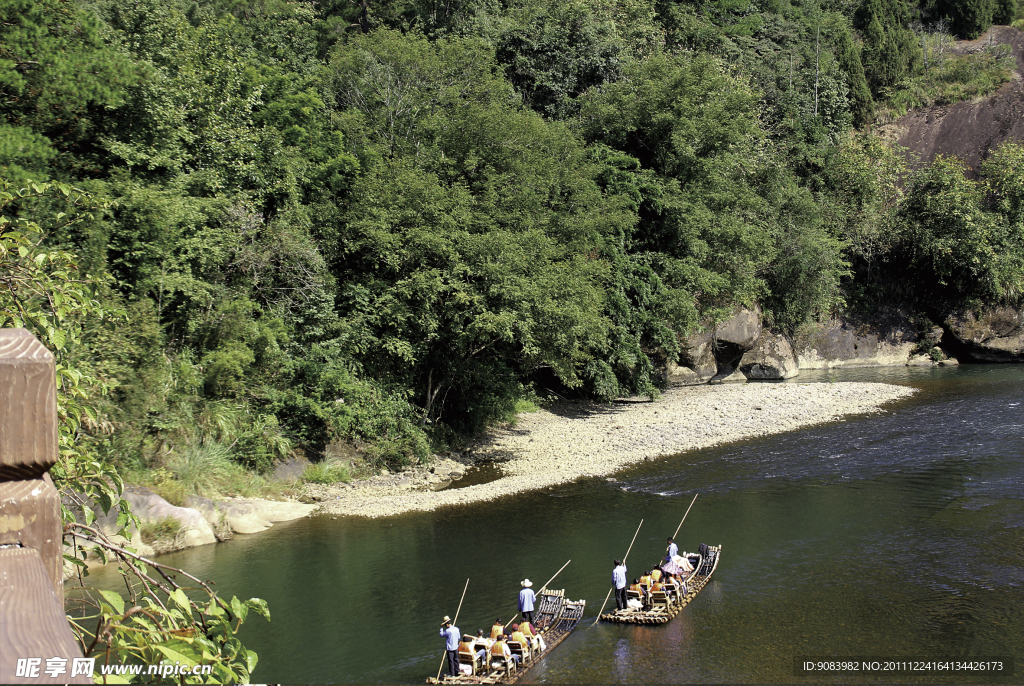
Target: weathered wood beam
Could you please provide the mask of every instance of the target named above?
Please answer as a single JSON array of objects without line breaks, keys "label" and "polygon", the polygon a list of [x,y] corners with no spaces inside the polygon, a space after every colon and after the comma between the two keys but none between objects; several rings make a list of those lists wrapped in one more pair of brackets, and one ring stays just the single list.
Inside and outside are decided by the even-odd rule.
[{"label": "weathered wood beam", "polygon": [[76,658],[81,660],[81,649],[75,639],[64,612],[62,601],[55,592],[47,570],[38,550],[15,547],[0,549],[0,662],[0,683],[30,683],[34,684],[93,683],[91,668],[87,676],[80,674],[72,677]]},{"label": "weathered wood beam", "polygon": [[48,474],[44,474],[42,478],[0,482],[0,545],[18,545],[39,551],[51,584],[59,598],[63,599],[63,583],[62,530],[60,512],[60,496]]},{"label": "weathered wood beam", "polygon": [[58,452],[55,364],[53,355],[25,329],[0,329],[0,683],[92,683],[92,663],[83,657],[63,609],[62,536],[59,495],[47,471],[56,463]]},{"label": "weathered wood beam", "polygon": [[55,364],[53,354],[26,329],[0,329],[0,480],[38,479],[55,464],[57,457],[57,422]]}]

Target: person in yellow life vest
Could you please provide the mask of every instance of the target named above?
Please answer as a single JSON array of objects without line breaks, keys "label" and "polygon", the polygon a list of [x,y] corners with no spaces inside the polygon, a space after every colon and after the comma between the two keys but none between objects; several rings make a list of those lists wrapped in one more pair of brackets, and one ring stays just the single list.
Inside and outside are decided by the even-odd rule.
[{"label": "person in yellow life vest", "polygon": [[512,632],[509,637],[509,640],[517,642],[522,648],[525,656],[530,654],[531,646],[526,636],[520,628],[520,624],[512,624]]},{"label": "person in yellow life vest", "polygon": [[500,636],[490,648],[490,655],[491,659],[500,661],[504,664],[511,660],[518,666],[519,656],[512,654],[510,649],[504,639],[504,636]]},{"label": "person in yellow life vest", "polygon": [[[639,599],[630,598],[626,605],[635,609],[641,608],[646,602],[646,591],[640,584],[639,579],[635,578],[627,590],[636,592],[639,595]],[[631,600],[634,605],[629,604]]]},{"label": "person in yellow life vest", "polygon": [[492,627],[490,637],[493,641],[494,640],[504,635],[504,626],[500,617],[496,619],[495,623]]},{"label": "person in yellow life vest", "polygon": [[663,585],[665,586],[666,592],[672,595],[676,594],[678,590],[678,586],[672,574],[666,574],[664,578]]},{"label": "person in yellow life vest", "polygon": [[467,634],[462,636],[462,642],[460,646],[460,663],[461,661],[461,654],[476,655],[477,659],[482,660],[486,657],[486,649],[479,649],[475,648],[476,638]]},{"label": "person in yellow life vest", "polygon": [[652,580],[650,571],[648,571],[640,577],[640,585],[644,588],[645,592],[650,589],[652,584]]},{"label": "person in yellow life vest", "polygon": [[520,625],[520,629],[523,633],[531,642],[534,651],[543,651],[546,647],[542,638],[533,627],[530,622],[524,622]]},{"label": "person in yellow life vest", "polygon": [[650,572],[651,576],[653,582],[657,582],[661,579],[662,575],[662,571],[660,568],[656,568]]}]

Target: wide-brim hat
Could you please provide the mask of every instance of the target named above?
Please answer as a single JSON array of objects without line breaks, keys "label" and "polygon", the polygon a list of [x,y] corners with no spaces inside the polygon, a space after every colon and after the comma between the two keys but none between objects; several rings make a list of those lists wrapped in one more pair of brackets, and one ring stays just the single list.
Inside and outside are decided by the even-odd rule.
[{"label": "wide-brim hat", "polygon": [[442,621],[442,625],[446,624],[451,623],[451,620],[449,616],[445,615]]},{"label": "wide-brim hat", "polygon": [[521,582],[521,585],[525,587],[532,587],[533,583],[527,578]]}]

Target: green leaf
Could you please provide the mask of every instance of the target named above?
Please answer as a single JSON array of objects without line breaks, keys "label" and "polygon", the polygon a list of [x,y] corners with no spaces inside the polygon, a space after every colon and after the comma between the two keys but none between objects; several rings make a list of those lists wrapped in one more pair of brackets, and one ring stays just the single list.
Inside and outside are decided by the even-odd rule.
[{"label": "green leaf", "polygon": [[260,598],[250,598],[246,603],[249,607],[265,618],[269,622],[271,619],[269,607],[266,601]]},{"label": "green leaf", "polygon": [[190,608],[189,600],[187,596],[180,587],[168,596],[180,607],[183,608]]},{"label": "green leaf", "polygon": [[156,649],[165,655],[169,660],[181,662],[182,663],[191,666],[195,664],[195,660],[178,651],[166,644],[158,644],[153,646]]},{"label": "green leaf", "polygon": [[118,614],[124,614],[124,600],[118,593],[108,590],[100,590],[99,592],[104,598]]},{"label": "green leaf", "polygon": [[247,616],[248,610],[249,609],[247,604],[242,602],[236,597],[232,597],[230,603],[233,612],[240,622],[244,622]]}]

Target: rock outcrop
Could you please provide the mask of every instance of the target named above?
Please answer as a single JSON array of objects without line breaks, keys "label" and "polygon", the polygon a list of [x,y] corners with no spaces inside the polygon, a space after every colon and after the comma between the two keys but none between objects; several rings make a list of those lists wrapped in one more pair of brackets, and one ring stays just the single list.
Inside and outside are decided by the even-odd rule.
[{"label": "rock outcrop", "polygon": [[[234,533],[256,533],[270,528],[274,523],[293,520],[311,514],[317,506],[288,501],[277,501],[232,499],[217,501],[191,495],[186,501],[187,508],[173,505],[157,494],[143,487],[128,486],[121,497],[130,503],[132,512],[144,524],[174,520],[179,527],[172,540],[161,541],[157,549],[143,542],[138,529],[132,529],[130,540],[118,535],[117,514],[115,507],[106,515],[94,508],[96,526],[116,543],[131,546],[142,556],[151,556],[157,553],[204,545],[231,538]],[[78,509],[77,503],[68,502],[74,511]],[[76,512],[76,519],[83,521],[81,514]]]},{"label": "rock outcrop", "polygon": [[917,347],[920,339],[916,327],[905,317],[895,312],[875,320],[846,319],[834,320],[796,342],[795,351],[800,369],[815,369],[841,367],[893,366],[905,366]]},{"label": "rock outcrop", "polygon": [[741,309],[731,318],[709,331],[688,336],[683,343],[679,365],[666,363],[666,380],[673,385],[692,385],[752,380],[782,380],[796,377],[801,369],[825,369],[843,367],[910,366],[951,366],[959,363],[950,353],[976,361],[1004,362],[1024,360],[1024,313],[1007,308],[993,310],[977,317],[970,313],[960,313],[948,318],[944,328],[925,320],[917,320],[900,308],[886,308],[870,316],[846,316],[818,326],[795,340],[762,327],[760,311]]},{"label": "rock outcrop", "polygon": [[736,370],[737,363],[744,353],[753,346],[762,330],[761,314],[759,310],[741,308],[729,319],[706,331],[689,335],[680,341],[679,366],[670,362],[666,365],[666,380],[675,385],[692,385],[706,383],[713,380],[720,381],[730,377]]},{"label": "rock outcrop", "polygon": [[791,344],[784,336],[778,335],[764,329],[752,348],[743,355],[738,364],[738,368],[748,379],[767,380],[777,380],[793,378],[799,374],[799,366]]},{"label": "rock outcrop", "polygon": [[714,333],[714,352],[718,365],[719,372],[730,366],[735,367],[742,356],[754,346],[763,329],[761,311],[742,308],[729,319],[717,326]]},{"label": "rock outcrop", "polygon": [[178,536],[181,541],[180,547],[184,548],[204,545],[217,542],[213,529],[202,513],[195,509],[174,506],[158,495],[145,488],[130,486],[125,489],[123,496],[131,505],[132,512],[143,522],[156,522],[170,518],[176,520],[181,526]]},{"label": "rock outcrop", "polygon": [[688,335],[680,343],[680,364],[676,365],[670,362],[667,366],[667,376],[669,381],[677,384],[690,385],[706,383],[718,373],[718,365],[714,354],[713,333],[709,331]]},{"label": "rock outcrop", "polygon": [[953,339],[953,345],[961,358],[966,357],[974,361],[985,362],[1017,362],[1024,361],[1024,319],[1019,311],[1011,308],[995,308],[976,315],[971,312],[958,312],[950,315],[945,322],[946,330]]}]

